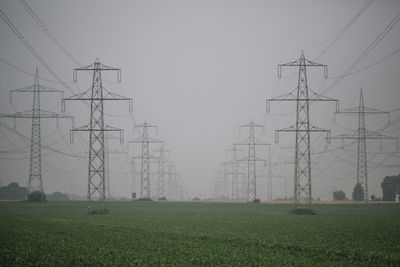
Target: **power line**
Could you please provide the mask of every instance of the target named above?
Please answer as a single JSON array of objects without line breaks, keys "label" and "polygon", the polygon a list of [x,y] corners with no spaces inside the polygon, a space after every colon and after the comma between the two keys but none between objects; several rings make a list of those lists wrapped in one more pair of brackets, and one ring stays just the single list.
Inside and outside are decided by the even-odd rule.
[{"label": "power line", "polygon": [[[346,76],[352,75],[363,71],[368,69],[383,62],[388,59],[394,56],[398,53],[400,52],[400,48],[399,48],[394,51],[390,53],[382,58],[364,67],[359,69],[352,72],[349,72]],[[337,76],[333,77],[329,77],[328,79],[335,79],[340,77],[341,76]]]},{"label": "power line", "polygon": [[358,12],[345,26],[336,36],[328,45],[325,49],[320,52],[316,57],[316,60],[323,56],[323,55],[331,49],[333,45],[339,41],[344,35],[344,34],[348,32],[351,27],[357,20],[366,10],[373,2],[375,0],[367,0],[366,2]]},{"label": "power line", "polygon": [[348,76],[350,72],[354,70],[354,68],[358,66],[358,65],[380,42],[390,31],[398,22],[400,19],[400,12],[398,12],[394,18],[391,21],[384,29],[368,47],[361,54],[337,79],[321,92],[321,93],[325,94],[332,89],[347,76]]},{"label": "power line", "polygon": [[20,3],[42,29],[45,33],[54,43],[64,54],[66,56],[72,60],[76,65],[81,66],[80,62],[76,59],[74,57],[57,39],[43,22],[25,1],[26,0],[19,0]]},{"label": "power line", "polygon": [[18,30],[11,22],[1,9],[0,10],[0,15],[7,25],[17,37],[34,56],[47,70],[55,79],[71,92],[74,92],[60,77],[54,70],[37,52],[23,36]]}]

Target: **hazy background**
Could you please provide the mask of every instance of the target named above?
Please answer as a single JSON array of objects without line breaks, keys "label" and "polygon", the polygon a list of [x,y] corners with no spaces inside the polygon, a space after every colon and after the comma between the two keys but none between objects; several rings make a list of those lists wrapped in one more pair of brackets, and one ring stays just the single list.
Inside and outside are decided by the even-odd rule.
[{"label": "hazy background", "polygon": [[[189,1],[185,0],[155,1],[63,1],[43,0],[27,2],[34,11],[75,58],[84,66],[92,64],[97,56],[104,65],[122,68],[122,83],[117,85],[114,73],[104,73],[104,87],[111,91],[134,99],[133,117],[128,114],[128,106],[109,102],[105,104],[106,124],[125,129],[125,141],[138,136],[139,132],[132,133],[133,124],[145,121],[158,125],[158,133],[152,132],[153,137],[163,140],[182,176],[186,197],[199,196],[203,198],[212,196],[214,176],[220,162],[226,160],[226,151],[233,143],[246,138],[246,130],[239,133],[238,126],[254,120],[265,125],[265,132],[259,132],[259,138],[272,144],[273,162],[294,160],[294,134],[283,134],[278,145],[274,145],[274,130],[292,125],[295,121],[295,103],[272,103],[270,115],[265,113],[265,99],[287,93],[297,86],[296,69],[283,69],[283,79],[277,79],[277,64],[297,60],[303,48],[306,58],[328,65],[330,78],[324,81],[322,69],[308,70],[309,89],[320,92],[327,87],[355,61],[389,23],[400,10],[400,2],[396,0],[374,1],[343,36],[331,46],[332,42],[366,2],[342,0],[328,1],[267,1],[243,0]],[[63,90],[66,97],[88,89],[91,84],[91,76],[79,73],[77,85],[72,85],[72,69],[77,67],[71,59],[65,56],[34,21],[18,1],[1,0],[0,8],[41,56],[74,91],[69,90],[55,80],[17,38],[4,22],[0,20],[0,114],[32,109],[32,94],[14,94],[12,105],[8,103],[8,90],[32,85],[35,65],[39,67],[41,84]],[[388,111],[400,108],[400,52],[400,25],[396,25],[355,70],[371,67],[348,76],[328,92],[327,96],[339,99],[341,108],[358,106],[360,87],[364,90],[365,105]],[[42,173],[46,192],[60,191],[85,195],[87,188],[87,133],[76,133],[75,144],[69,144],[70,121],[61,121],[57,130],[55,120],[43,120],[42,135],[43,143],[68,155],[42,149],[43,159]],[[356,145],[342,147],[342,141],[334,140],[326,147],[323,134],[316,134],[312,136],[313,166],[313,195],[322,199],[331,199],[333,190],[343,189],[350,198],[356,176]],[[15,181],[26,187],[29,171],[29,143],[4,128],[0,128],[0,186]],[[395,141],[383,141],[381,148],[378,141],[368,141],[369,175],[370,194],[381,196],[380,182],[385,175],[400,174],[399,155]],[[131,194],[130,157],[139,153],[138,147],[129,146],[129,154],[110,155],[110,195],[127,197]],[[311,108],[311,123],[323,128],[332,129],[332,134],[342,134],[357,127],[357,118],[339,115],[333,123],[334,104],[316,103]],[[293,165],[274,165],[273,197],[283,196],[286,187],[287,195],[292,196]],[[75,126],[82,126],[89,121],[89,108],[79,101],[66,103],[66,111],[75,117]],[[41,94],[41,108],[60,112],[61,94]],[[374,131],[387,123],[387,116],[379,115],[367,118],[367,128]],[[30,120],[18,119],[17,130],[30,137]],[[113,150],[128,151],[126,142],[120,145],[116,139],[109,142]],[[258,195],[265,200],[265,178],[259,178]],[[399,125],[387,129],[383,134],[400,137]],[[397,118],[400,112],[391,112],[392,118]],[[324,49],[328,49],[320,58],[315,59]],[[11,126],[13,120],[1,119]],[[259,152],[262,157],[266,156],[264,150]]]}]

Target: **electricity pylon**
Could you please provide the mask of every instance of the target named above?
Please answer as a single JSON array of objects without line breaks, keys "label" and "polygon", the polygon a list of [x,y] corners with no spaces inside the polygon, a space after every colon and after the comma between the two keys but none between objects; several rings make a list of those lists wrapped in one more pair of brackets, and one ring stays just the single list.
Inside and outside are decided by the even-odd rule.
[{"label": "electricity pylon", "polygon": [[215,172],[214,181],[214,193],[215,199],[220,199],[222,197],[222,193],[223,181],[221,178],[221,174],[220,170],[218,170]]},{"label": "electricity pylon", "polygon": [[[287,177],[283,175],[279,175],[274,171],[272,171],[272,176],[275,178],[283,178],[284,180],[284,190],[283,194],[285,199],[287,198]],[[272,163],[272,165],[275,169],[277,165],[294,165],[294,162],[292,161],[283,161],[279,162],[276,162]]]},{"label": "electricity pylon", "polygon": [[138,143],[142,145],[141,151],[141,155],[138,157],[134,157],[141,160],[141,168],[140,172],[141,180],[141,185],[140,198],[145,199],[150,199],[151,190],[150,183],[151,178],[150,167],[150,159],[155,159],[150,154],[150,144],[155,143],[162,143],[162,141],[153,139],[154,138],[149,137],[148,130],[150,128],[156,128],[157,126],[145,122],[142,124],[133,126],[136,128],[142,128],[142,136],[134,140],[128,141],[128,143]]},{"label": "electricity pylon", "polygon": [[32,110],[24,111],[11,114],[0,114],[1,118],[14,118],[14,127],[16,127],[16,118],[28,118],[32,119],[31,139],[30,156],[30,161],[29,176],[27,190],[27,194],[38,191],[41,196],[41,201],[44,201],[44,191],[41,166],[41,119],[46,118],[50,118],[57,119],[57,129],[59,125],[58,118],[67,118],[72,119],[71,116],[52,112],[40,109],[40,92],[58,92],[62,93],[63,91],[47,87],[40,85],[39,80],[38,68],[36,66],[34,82],[34,85],[18,89],[10,90],[10,102],[12,102],[12,93],[22,93],[29,92],[33,93],[33,99]]},{"label": "electricity pylon", "polygon": [[172,195],[172,199],[177,200],[179,200],[181,198],[180,189],[181,188],[180,184],[181,174],[177,172],[173,175],[172,186],[172,190],[173,188]]},{"label": "electricity pylon", "polygon": [[160,148],[160,149],[153,151],[159,154],[156,156],[157,160],[158,168],[158,180],[157,193],[158,200],[166,198],[165,189],[165,176],[166,172],[165,168],[165,164],[167,160],[166,155],[169,151],[164,149],[164,145],[162,144]]},{"label": "electricity pylon", "polygon": [[139,173],[137,172],[135,163],[135,159],[133,156],[131,159],[131,174],[132,178],[131,183],[131,194],[132,200],[136,200],[137,196],[136,189],[136,177],[137,177]]},{"label": "electricity pylon", "polygon": [[77,83],[77,71],[93,71],[92,86],[85,92],[62,99],[62,110],[65,111],[65,101],[79,100],[82,101],[90,101],[90,119],[89,123],[81,127],[71,129],[71,144],[73,141],[74,131],[85,131],[89,132],[89,148],[88,171],[88,189],[87,193],[88,201],[88,212],[95,211],[98,209],[95,199],[97,193],[100,201],[99,210],[105,210],[105,206],[104,202],[106,194],[105,167],[105,141],[104,132],[111,131],[116,131],[120,132],[120,142],[123,143],[123,130],[105,124],[104,119],[104,101],[118,100],[119,101],[129,101],[129,111],[132,112],[132,99],[110,92],[102,86],[102,71],[117,71],[118,82],[121,82],[121,69],[114,68],[101,64],[97,59],[93,64],[73,70],[73,81]]},{"label": "electricity pylon", "polygon": [[336,114],[341,114],[354,115],[358,116],[358,128],[354,131],[348,134],[339,135],[330,137],[333,139],[343,139],[357,140],[357,169],[356,184],[361,184],[363,191],[364,197],[364,201],[368,202],[369,195],[368,188],[367,156],[367,151],[366,140],[369,139],[396,139],[398,138],[383,135],[366,129],[365,122],[365,115],[389,114],[389,112],[383,111],[365,106],[364,103],[363,92],[361,88],[360,93],[359,106],[357,107],[349,108],[339,112],[336,112]]},{"label": "electricity pylon", "polygon": [[272,201],[273,199],[273,192],[272,177],[272,173],[271,156],[272,158],[271,146],[268,146],[268,156],[266,164],[267,172],[267,200]]},{"label": "electricity pylon", "polygon": [[244,173],[239,172],[238,152],[243,151],[242,149],[239,149],[236,147],[234,145],[232,149],[228,149],[227,152],[231,154],[231,158],[227,161],[231,168],[229,172],[226,173],[230,175],[231,175],[232,179],[231,180],[231,199],[234,200],[239,200],[239,175],[244,175]]},{"label": "electricity pylon", "polygon": [[167,199],[170,200],[174,198],[174,178],[177,174],[176,167],[171,160],[167,164],[167,177],[168,175],[167,184]]},{"label": "electricity pylon", "polygon": [[225,161],[221,163],[220,164],[219,172],[221,173],[222,177],[222,195],[227,199],[229,199],[229,191],[228,186],[229,188],[228,169],[228,163],[229,162]]},{"label": "electricity pylon", "polygon": [[307,79],[306,67],[324,67],[324,77],[327,78],[327,65],[316,63],[305,59],[303,50],[299,59],[295,61],[278,65],[278,77],[281,78],[281,67],[298,67],[298,87],[289,93],[266,101],[267,112],[269,112],[269,105],[271,101],[295,101],[297,106],[296,111],[296,125],[275,131],[275,142],[279,143],[279,132],[296,132],[295,145],[295,158],[294,181],[294,198],[298,208],[311,208],[312,198],[311,175],[311,161],[310,132],[326,132],[329,137],[330,131],[316,127],[311,125],[310,120],[310,102],[319,101],[334,101],[338,111],[338,100],[327,97],[309,90]]},{"label": "electricity pylon", "polygon": [[239,160],[241,161],[247,162],[247,201],[253,201],[257,198],[256,189],[256,161],[264,161],[266,160],[256,157],[256,146],[261,145],[269,146],[270,144],[263,142],[259,140],[255,137],[255,128],[260,128],[264,129],[264,126],[258,124],[251,120],[251,122],[247,124],[240,126],[239,129],[244,128],[249,128],[249,135],[248,139],[242,142],[234,144],[235,146],[240,145],[244,145],[248,147],[248,153],[247,157]]},{"label": "electricity pylon", "polygon": [[128,161],[128,152],[126,151],[121,151],[117,149],[110,149],[110,139],[120,139],[117,137],[113,136],[108,133],[106,133],[104,137],[105,139],[105,169],[106,177],[105,175],[106,185],[106,198],[111,199],[110,186],[110,155],[112,154],[116,154],[118,160],[119,160],[120,153],[121,154],[125,155],[125,160]]}]

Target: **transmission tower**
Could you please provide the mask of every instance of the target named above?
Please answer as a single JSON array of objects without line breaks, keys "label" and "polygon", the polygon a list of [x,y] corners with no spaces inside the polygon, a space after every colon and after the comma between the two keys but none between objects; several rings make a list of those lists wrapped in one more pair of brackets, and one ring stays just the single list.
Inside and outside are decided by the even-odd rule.
[{"label": "transmission tower", "polygon": [[27,192],[28,196],[33,192],[40,192],[41,196],[41,201],[44,201],[44,191],[41,166],[41,119],[46,118],[50,118],[57,119],[57,129],[59,125],[58,118],[67,118],[72,119],[72,117],[67,115],[52,112],[40,109],[40,92],[58,92],[62,93],[62,91],[40,85],[39,80],[38,68],[36,66],[34,82],[34,85],[18,89],[10,90],[10,102],[12,102],[12,93],[24,93],[28,92],[33,93],[33,99],[32,110],[14,113],[12,114],[1,114],[0,118],[14,118],[14,127],[16,127],[16,118],[28,118],[32,119],[31,137],[30,158],[29,178],[28,181]]},{"label": "transmission tower", "polygon": [[133,156],[131,159],[131,174],[132,178],[131,183],[131,194],[132,200],[136,200],[137,196],[136,189],[137,188],[136,183],[136,177],[137,177],[139,173],[137,172],[135,163],[135,159]]},{"label": "transmission tower", "polygon": [[111,171],[110,164],[110,155],[112,154],[116,154],[119,161],[119,159],[120,154],[125,154],[125,159],[127,162],[128,158],[128,152],[124,151],[120,151],[117,149],[110,149],[110,139],[119,139],[119,137],[117,137],[113,136],[106,132],[104,137],[105,139],[105,171],[106,177],[105,175],[106,185],[106,197],[107,199],[111,199],[110,186],[110,169]]},{"label": "transmission tower", "polygon": [[272,170],[272,176],[275,178],[283,178],[284,180],[284,187],[283,191],[284,198],[287,198],[287,177],[284,175],[279,175],[275,173],[276,167],[278,165],[294,165],[294,162],[292,161],[283,161],[279,162],[276,162],[272,163],[272,165],[275,169],[273,172]]},{"label": "transmission tower", "polygon": [[228,173],[229,175],[228,168],[228,163],[229,162],[225,161],[220,164],[220,172],[222,176],[222,195],[227,199],[229,199],[229,191],[228,186],[229,188],[229,184]]},{"label": "transmission tower", "polygon": [[166,155],[169,151],[164,149],[164,145],[162,144],[160,149],[158,150],[153,151],[157,153],[158,153],[157,159],[158,169],[158,177],[157,196],[159,200],[162,199],[166,198],[165,189],[165,174],[167,173],[165,169],[165,164],[167,160]]},{"label": "transmission tower", "polygon": [[273,193],[272,176],[272,170],[271,159],[272,155],[271,150],[271,146],[268,146],[268,154],[267,167],[266,165],[267,171],[267,200],[272,201],[273,199]]},{"label": "transmission tower", "polygon": [[[129,101],[129,111],[132,112],[132,99],[124,97],[120,95],[112,93],[103,87],[101,73],[104,71],[117,71],[118,82],[121,82],[121,69],[114,68],[101,64],[97,59],[94,63],[85,67],[74,69],[73,74],[73,81],[77,82],[77,71],[93,71],[92,86],[85,92],[62,99],[62,110],[65,111],[65,101],[77,100],[84,101],[90,101],[90,122],[81,127],[71,129],[71,144],[73,141],[73,133],[76,131],[85,131],[89,132],[89,149],[88,172],[88,190],[87,194],[88,200],[88,212],[95,211],[96,209],[105,210],[104,202],[106,194],[105,171],[105,140],[104,133],[108,131],[116,131],[120,132],[120,142],[123,143],[123,130],[105,124],[104,119],[104,101],[108,100]],[[97,194],[100,202],[98,208],[95,201]]]},{"label": "transmission tower", "polygon": [[174,199],[174,180],[176,175],[178,174],[176,170],[176,166],[170,160],[167,165],[167,173],[168,177],[167,182],[167,199],[170,200]]},{"label": "transmission tower", "polygon": [[137,143],[141,144],[141,155],[136,158],[141,160],[141,168],[140,172],[141,180],[141,186],[140,197],[143,199],[150,199],[151,190],[150,183],[151,176],[150,169],[150,160],[155,158],[150,155],[150,144],[155,143],[162,143],[162,141],[153,139],[154,138],[149,137],[148,130],[150,128],[156,128],[158,127],[145,122],[139,125],[135,125],[135,128],[142,128],[142,136],[137,139],[127,142],[130,143]]},{"label": "transmission tower", "polygon": [[261,145],[269,146],[271,144],[268,144],[259,140],[255,137],[255,128],[260,128],[264,129],[264,126],[253,122],[251,119],[251,122],[247,124],[241,126],[238,128],[249,128],[249,135],[248,139],[242,142],[235,144],[235,146],[240,145],[244,145],[248,147],[248,153],[247,157],[243,159],[239,159],[239,161],[247,162],[247,201],[253,201],[257,198],[256,189],[256,177],[257,179],[256,170],[256,161],[264,161],[266,160],[256,157],[256,146]]},{"label": "transmission tower", "polygon": [[231,158],[227,161],[231,168],[229,172],[226,173],[230,175],[231,175],[232,179],[231,180],[231,199],[234,200],[239,200],[239,177],[240,175],[244,175],[244,173],[239,172],[239,166],[240,162],[238,160],[238,152],[242,152],[243,150],[233,146],[233,148],[226,151],[231,154]]},{"label": "transmission tower", "polygon": [[177,173],[174,174],[172,182],[173,184],[172,188],[173,188],[173,195],[172,199],[177,200],[181,200],[181,185],[180,181],[181,177],[181,174],[177,172]]},{"label": "transmission tower", "polygon": [[358,128],[354,131],[348,134],[339,135],[331,137],[331,139],[343,139],[357,140],[357,169],[356,184],[361,184],[363,189],[364,197],[364,201],[368,202],[369,195],[368,190],[368,184],[367,161],[367,149],[366,140],[369,139],[396,139],[398,138],[382,135],[372,131],[367,130],[365,124],[365,115],[390,114],[387,112],[364,106],[363,91],[361,88],[360,93],[359,107],[348,108],[335,114],[341,114],[354,115],[358,116]]},{"label": "transmission tower", "polygon": [[266,101],[267,112],[269,112],[269,105],[271,101],[296,101],[296,125],[281,129],[276,131],[275,138],[275,143],[279,142],[279,132],[296,132],[295,145],[295,158],[294,181],[294,198],[298,208],[311,208],[312,199],[311,180],[311,158],[310,135],[311,132],[326,132],[329,137],[330,131],[313,126],[310,123],[310,102],[319,101],[334,101],[336,104],[336,109],[338,109],[338,100],[327,97],[309,90],[307,80],[306,67],[324,67],[324,77],[327,78],[327,65],[312,62],[306,59],[302,50],[300,59],[284,64],[278,65],[278,77],[281,77],[281,67],[298,67],[298,84],[296,89],[289,93],[275,98],[269,99]]}]

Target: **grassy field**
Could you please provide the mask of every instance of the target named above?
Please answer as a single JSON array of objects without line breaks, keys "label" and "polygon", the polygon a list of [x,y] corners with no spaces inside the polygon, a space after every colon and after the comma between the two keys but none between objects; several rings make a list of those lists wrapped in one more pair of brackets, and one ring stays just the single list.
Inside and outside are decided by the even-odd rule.
[{"label": "grassy field", "polygon": [[289,215],[290,205],[282,204],[219,203],[159,202],[111,202],[106,204],[111,213],[104,215],[86,215],[86,202],[57,202],[37,203],[15,202],[0,202],[0,266],[62,265],[104,265],[109,266],[144,265],[151,266],[168,265],[189,266],[193,265],[214,266],[218,265],[269,266],[297,265],[302,266],[348,266],[352,265],[365,266],[400,266],[400,205],[392,204],[358,205],[315,205],[314,210],[319,214],[314,216]]}]

